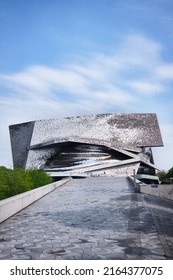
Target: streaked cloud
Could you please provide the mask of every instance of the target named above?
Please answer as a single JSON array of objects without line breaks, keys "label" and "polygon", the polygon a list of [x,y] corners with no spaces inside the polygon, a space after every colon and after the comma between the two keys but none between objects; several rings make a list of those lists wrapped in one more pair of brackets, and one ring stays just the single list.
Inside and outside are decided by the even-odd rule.
[{"label": "streaked cloud", "polygon": [[[52,95],[61,98],[64,92],[74,98],[81,98],[85,96],[86,99],[91,101],[99,96],[101,99],[105,100],[105,96],[119,102],[121,107],[127,103],[127,102],[134,101],[133,95],[136,95],[136,90],[140,93],[147,91],[147,94],[151,94],[160,92],[164,90],[163,86],[157,80],[157,76],[155,76],[155,68],[158,67],[158,77],[162,76],[164,79],[163,69],[168,72],[168,65],[162,65],[160,53],[161,47],[159,44],[154,42],[143,36],[136,35],[136,36],[127,37],[122,43],[122,46],[117,49],[112,55],[98,54],[90,57],[90,60],[83,58],[83,64],[78,64],[62,65],[56,68],[42,65],[36,65],[30,66],[21,72],[6,75],[2,74],[0,76],[0,81],[3,86],[8,88],[14,93],[21,94],[35,98],[36,93],[40,99],[41,96],[48,96],[50,99]],[[141,76],[136,80],[134,72]],[[128,79],[128,75],[133,75],[129,83]],[[155,79],[154,83],[151,79]],[[128,91],[130,88],[130,96]]]},{"label": "streaked cloud", "polygon": [[130,87],[135,90],[136,90],[140,93],[147,95],[157,94],[161,92],[164,92],[165,89],[164,86],[162,86],[160,82],[155,83],[148,81],[150,82],[140,81],[133,81],[128,83],[129,87]]},{"label": "streaked cloud", "polygon": [[[112,53],[96,53],[86,57],[82,57],[81,62],[75,62],[54,67],[47,65],[32,65],[28,66],[23,70],[16,73],[6,74],[0,74],[0,85],[2,90],[0,97],[0,106],[2,118],[2,123],[0,129],[5,129],[5,139],[9,138],[8,131],[8,125],[14,123],[27,121],[35,119],[62,117],[83,114],[99,113],[115,111],[122,112],[139,112],[150,111],[150,104],[145,109],[144,104],[147,104],[146,96],[151,98],[150,101],[154,98],[161,96],[166,90],[173,77],[173,64],[165,63],[162,57],[162,45],[142,35],[135,35],[124,38],[119,44]],[[157,114],[157,105],[154,110]]]},{"label": "streaked cloud", "polygon": [[156,76],[157,74],[159,78],[161,79],[168,80],[172,80],[173,82],[173,64],[168,64],[168,63],[166,64],[162,63],[164,64],[160,65],[159,66],[156,70]]}]

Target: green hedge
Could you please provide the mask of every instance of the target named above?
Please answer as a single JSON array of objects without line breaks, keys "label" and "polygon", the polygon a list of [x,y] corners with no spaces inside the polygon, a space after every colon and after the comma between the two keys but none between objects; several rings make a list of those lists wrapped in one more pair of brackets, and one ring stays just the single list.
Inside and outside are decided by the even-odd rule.
[{"label": "green hedge", "polygon": [[7,167],[0,166],[0,199],[4,199],[33,189],[50,183],[52,182],[52,178],[46,173],[44,171],[35,169],[31,169],[25,170],[21,168],[14,169],[14,170],[6,168]]}]

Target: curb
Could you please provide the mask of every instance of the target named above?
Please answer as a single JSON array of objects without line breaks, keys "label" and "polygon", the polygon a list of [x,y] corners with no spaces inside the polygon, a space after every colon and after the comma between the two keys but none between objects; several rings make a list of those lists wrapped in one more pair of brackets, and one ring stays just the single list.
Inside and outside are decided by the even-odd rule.
[{"label": "curb", "polygon": [[71,178],[67,178],[62,180],[49,184],[21,194],[16,195],[12,197],[4,199],[0,201],[0,223],[1,223],[18,212],[25,208],[36,201],[52,191],[68,182]]}]

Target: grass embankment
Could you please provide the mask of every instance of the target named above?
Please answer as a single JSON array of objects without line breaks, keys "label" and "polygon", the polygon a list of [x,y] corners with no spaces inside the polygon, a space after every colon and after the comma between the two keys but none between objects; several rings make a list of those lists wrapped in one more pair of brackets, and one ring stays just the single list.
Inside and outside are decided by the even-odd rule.
[{"label": "grass embankment", "polygon": [[14,170],[6,168],[7,167],[0,166],[0,200],[19,194],[36,188],[50,183],[52,182],[52,178],[45,173],[44,171],[35,169],[31,169],[25,170],[21,168],[14,169]]}]

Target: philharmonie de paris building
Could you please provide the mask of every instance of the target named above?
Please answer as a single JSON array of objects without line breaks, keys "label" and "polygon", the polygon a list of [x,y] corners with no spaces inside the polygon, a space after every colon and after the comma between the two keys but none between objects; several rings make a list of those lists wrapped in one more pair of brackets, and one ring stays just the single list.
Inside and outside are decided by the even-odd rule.
[{"label": "philharmonie de paris building", "polygon": [[132,113],[128,114],[122,113],[112,113],[110,114],[102,114],[82,116],[69,117],[62,119],[56,119],[38,120],[12,125],[9,128],[13,161],[13,167],[18,168],[20,167],[25,169],[34,168],[45,170],[55,181],[65,177],[71,176],[73,178],[83,178],[91,176],[131,176],[135,174],[137,179],[146,184],[155,183],[159,182],[156,173],[158,168],[155,164],[152,151],[152,147],[162,147],[163,143],[159,126],[156,114],[152,113]]}]

